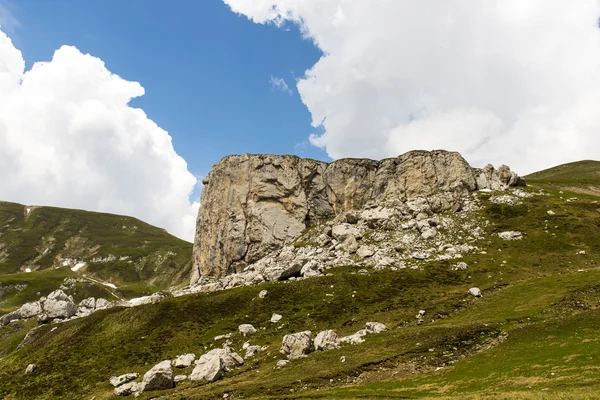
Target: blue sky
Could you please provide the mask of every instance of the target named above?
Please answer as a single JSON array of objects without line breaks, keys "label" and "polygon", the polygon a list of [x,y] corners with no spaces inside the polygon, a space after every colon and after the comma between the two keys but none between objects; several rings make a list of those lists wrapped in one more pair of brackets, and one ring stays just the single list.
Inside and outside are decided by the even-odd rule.
[{"label": "blue sky", "polygon": [[[213,164],[227,154],[254,153],[294,154],[323,160],[351,157],[386,158],[417,149],[458,151],[475,167],[506,164],[522,175],[577,159],[597,159],[600,142],[600,32],[598,25],[600,2],[561,0],[487,0],[479,3],[460,0],[355,0],[0,0],[0,168],[12,173],[0,175],[0,199],[27,204],[81,208],[136,216],[189,240],[193,239],[199,199],[195,177],[204,176]],[[270,82],[283,79],[292,90],[275,90]],[[36,62],[49,60],[53,60],[22,74]],[[320,122],[318,129],[310,126],[313,119]]]},{"label": "blue sky", "polygon": [[[289,24],[283,29],[270,25],[258,25],[233,12],[220,0],[189,1],[127,0],[51,0],[12,0],[7,6],[19,23],[9,33],[16,47],[20,49],[29,69],[34,62],[50,60],[54,51],[64,44],[73,45],[81,51],[103,59],[110,71],[130,81],[139,81],[147,93],[130,104],[142,108],[158,125],[171,134],[175,150],[187,161],[190,172],[198,176],[206,174],[212,165],[225,155],[240,153],[285,153],[320,159],[329,159],[324,151],[307,144],[309,134],[315,132],[307,108],[303,105],[295,87],[295,81],[320,58],[321,53],[309,40],[303,40],[295,24]],[[294,92],[290,95],[286,92],[274,90],[269,81],[271,77],[283,78]]]}]

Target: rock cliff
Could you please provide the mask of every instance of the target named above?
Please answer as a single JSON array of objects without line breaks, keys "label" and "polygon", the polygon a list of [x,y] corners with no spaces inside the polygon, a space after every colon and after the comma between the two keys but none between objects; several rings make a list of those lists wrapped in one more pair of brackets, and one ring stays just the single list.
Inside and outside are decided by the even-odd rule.
[{"label": "rock cliff", "polygon": [[293,241],[308,227],[351,210],[360,210],[375,204],[398,207],[409,199],[423,198],[433,212],[461,209],[464,196],[470,192],[479,189],[503,190],[510,186],[525,184],[523,180],[505,165],[496,170],[490,165],[482,169],[474,169],[457,152],[439,151],[413,151],[395,158],[378,161],[363,159],[342,159],[329,163],[286,155],[229,155],[215,165],[204,180],[194,246],[192,285],[202,276],[223,276],[237,272]]}]

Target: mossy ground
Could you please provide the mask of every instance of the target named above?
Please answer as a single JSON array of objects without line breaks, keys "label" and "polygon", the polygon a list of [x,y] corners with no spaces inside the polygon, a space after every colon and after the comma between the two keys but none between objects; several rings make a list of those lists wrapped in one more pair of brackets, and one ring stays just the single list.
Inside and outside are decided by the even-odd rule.
[{"label": "mossy ground", "polygon": [[[596,196],[579,194],[577,201],[565,202],[573,193],[559,193],[559,188],[547,190],[550,195],[533,197],[516,206],[490,204],[488,194],[480,194],[484,206],[480,212],[491,222],[487,238],[478,244],[486,253],[467,254],[462,260],[469,264],[467,271],[454,271],[451,261],[428,262],[422,270],[380,271],[361,276],[353,266],[334,268],[331,276],[286,283],[268,284],[165,300],[158,304],[105,310],[83,319],[37,329],[22,349],[16,348],[35,323],[31,321],[14,323],[0,329],[0,396],[9,399],[54,398],[113,398],[109,377],[126,372],[144,372],[157,362],[188,352],[200,354],[221,344],[212,337],[234,331],[232,347],[240,352],[243,341],[270,346],[239,368],[226,374],[223,380],[210,384],[186,382],[169,391],[144,394],[141,398],[205,399],[222,398],[225,392],[232,398],[381,398],[512,399],[597,398],[600,390],[600,218]],[[383,322],[392,329],[366,338],[366,343],[325,352],[315,352],[280,369],[276,369],[282,335],[302,330],[337,329],[341,336],[360,330],[368,320]],[[503,241],[496,234],[506,230],[516,230],[526,233],[522,241]],[[236,330],[241,323],[252,323],[259,332],[244,339]],[[466,293],[473,285],[482,288],[483,297],[475,300]],[[26,365],[33,362],[40,366],[33,375],[23,375]],[[426,310],[425,322],[419,325],[414,315],[421,309]],[[273,312],[284,315],[281,323],[268,322]],[[270,292],[264,300],[256,295],[264,288]],[[537,186],[526,190],[537,193]]]}]

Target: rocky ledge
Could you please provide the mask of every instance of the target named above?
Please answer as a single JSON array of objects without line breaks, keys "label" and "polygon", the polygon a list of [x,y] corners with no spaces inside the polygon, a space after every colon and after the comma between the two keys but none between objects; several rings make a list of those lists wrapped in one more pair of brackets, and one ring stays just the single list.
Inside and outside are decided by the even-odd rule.
[{"label": "rocky ledge", "polygon": [[[482,169],[472,168],[459,153],[444,151],[412,151],[396,158],[377,161],[365,159],[343,159],[328,163],[286,155],[236,155],[226,157],[214,166],[203,181],[203,189],[194,246],[194,266],[190,284],[195,284],[203,277],[221,277],[242,272],[251,265],[271,255],[276,254],[296,240],[307,229],[356,211],[365,220],[389,220],[380,216],[369,217],[365,212],[391,212],[408,222],[422,212],[427,214],[424,219],[445,211],[461,211],[471,192],[484,189],[503,190],[526,183],[506,165],[496,170],[491,164]],[[407,215],[408,203],[419,204],[417,215]],[[426,230],[425,237],[434,234],[432,230]]]}]

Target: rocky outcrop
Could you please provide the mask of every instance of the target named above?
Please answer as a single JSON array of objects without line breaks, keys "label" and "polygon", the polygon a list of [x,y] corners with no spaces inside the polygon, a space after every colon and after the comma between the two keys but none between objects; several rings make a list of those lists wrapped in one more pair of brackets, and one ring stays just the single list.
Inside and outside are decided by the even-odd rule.
[{"label": "rocky outcrop", "polygon": [[[194,247],[194,267],[190,283],[195,284],[201,276],[223,276],[241,271],[247,266],[292,242],[305,229],[322,221],[353,210],[360,211],[373,204],[397,206],[412,198],[423,198],[434,212],[461,209],[464,195],[477,189],[501,190],[511,185],[523,184],[522,180],[507,167],[503,166],[496,171],[490,166],[480,170],[471,168],[459,153],[443,151],[412,151],[396,158],[377,161],[362,159],[343,159],[328,163],[286,155],[237,155],[225,157],[212,168],[204,182]],[[351,239],[344,245],[353,252],[357,251],[356,244]],[[352,224],[357,215],[349,213],[347,222]],[[373,215],[373,224],[377,224],[378,215]],[[428,231],[425,236],[432,237],[434,233]]]}]

